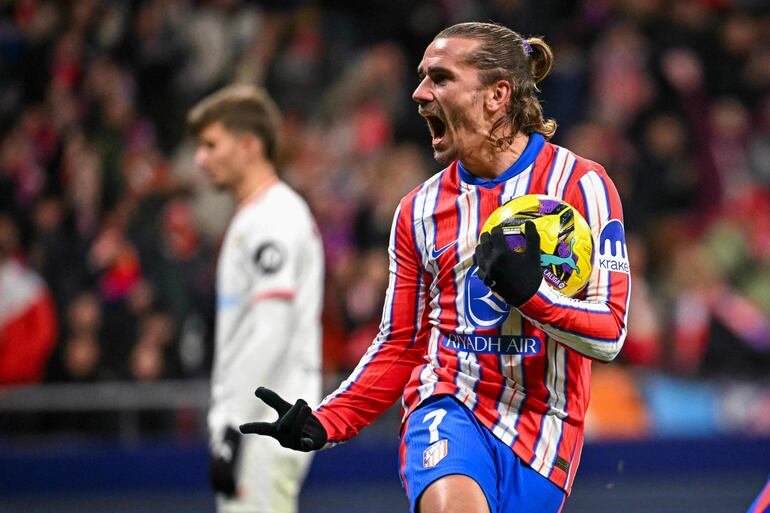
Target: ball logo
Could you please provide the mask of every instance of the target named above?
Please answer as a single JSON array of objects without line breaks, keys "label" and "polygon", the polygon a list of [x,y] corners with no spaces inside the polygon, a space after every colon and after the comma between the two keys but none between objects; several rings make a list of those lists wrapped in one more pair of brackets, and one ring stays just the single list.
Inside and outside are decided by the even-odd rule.
[{"label": "ball logo", "polygon": [[613,219],[602,228],[599,239],[599,252],[598,265],[600,269],[609,271],[622,272],[629,275],[630,271],[627,253],[627,247],[622,223],[618,219]]},{"label": "ball logo", "polygon": [[465,282],[465,308],[468,317],[473,325],[478,328],[486,328],[497,327],[503,324],[507,317],[510,311],[510,306],[502,300],[496,297],[477,275],[478,268],[474,265],[468,272]]}]

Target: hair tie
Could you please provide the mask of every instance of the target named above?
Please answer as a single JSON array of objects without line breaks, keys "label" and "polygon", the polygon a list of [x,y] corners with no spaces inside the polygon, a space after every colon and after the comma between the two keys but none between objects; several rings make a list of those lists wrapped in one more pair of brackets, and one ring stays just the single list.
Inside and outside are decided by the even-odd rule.
[{"label": "hair tie", "polygon": [[526,54],[528,55],[532,53],[532,48],[528,40],[522,40],[522,43]]}]

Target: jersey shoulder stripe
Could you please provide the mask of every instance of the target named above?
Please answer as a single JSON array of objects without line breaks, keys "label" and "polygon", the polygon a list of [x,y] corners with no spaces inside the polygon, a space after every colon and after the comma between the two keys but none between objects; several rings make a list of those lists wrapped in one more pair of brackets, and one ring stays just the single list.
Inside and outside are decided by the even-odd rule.
[{"label": "jersey shoulder stripe", "polygon": [[570,151],[564,148],[558,146],[554,146],[555,152],[551,169],[548,176],[546,187],[546,194],[559,198],[564,198],[565,189],[575,169],[577,160],[574,154]]},{"label": "jersey shoulder stripe", "polygon": [[423,270],[432,275],[436,274],[438,270],[431,253],[435,231],[435,219],[433,215],[438,200],[440,185],[446,170],[434,175],[415,189],[402,200],[402,208],[408,208],[411,202],[414,248],[420,260]]}]

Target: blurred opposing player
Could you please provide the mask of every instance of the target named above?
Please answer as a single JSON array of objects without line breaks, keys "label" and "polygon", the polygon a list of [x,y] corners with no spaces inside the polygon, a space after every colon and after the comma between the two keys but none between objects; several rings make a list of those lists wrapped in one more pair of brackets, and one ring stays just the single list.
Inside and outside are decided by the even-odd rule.
[{"label": "blurred opposing player", "polygon": [[[559,512],[571,487],[580,458],[592,360],[610,361],[619,353],[625,337],[630,281],[621,207],[617,192],[602,166],[547,141],[557,129],[554,121],[544,119],[535,88],[552,67],[552,51],[541,38],[526,38],[500,25],[468,22],[444,29],[429,45],[417,70],[421,81],[412,95],[429,127],[435,159],[448,166],[405,197],[396,211],[390,243],[390,277],[380,332],[352,375],[313,412],[302,400],[290,405],[269,389],[259,388],[256,395],[278,410],[279,419],[272,423],[256,422],[241,426],[242,431],[273,436],[288,448],[310,451],[353,437],[401,396],[404,410],[399,470],[412,512]],[[502,203],[529,192],[562,198],[580,211],[591,227],[596,249],[593,272],[586,288],[576,299],[565,296],[546,285],[540,265],[539,235],[530,222],[526,227],[526,247],[521,254],[510,250],[499,227],[476,242],[485,219]]]},{"label": "blurred opposing player", "polygon": [[323,281],[323,260],[322,247],[315,223],[305,202],[275,175],[278,111],[264,91],[249,86],[231,86],[203,100],[189,112],[188,129],[197,139],[196,161],[217,188],[227,190],[237,202],[237,210],[227,230],[218,259],[216,335],[210,409],[208,419],[211,458],[210,473],[220,512],[284,513],[296,511],[298,494],[310,462],[310,455],[283,450],[272,440],[253,437],[243,440],[236,427],[247,420],[270,418],[272,411],[250,397],[255,384],[266,384],[288,397],[304,397],[314,402],[320,401],[321,385],[320,365],[321,343],[320,315]]}]

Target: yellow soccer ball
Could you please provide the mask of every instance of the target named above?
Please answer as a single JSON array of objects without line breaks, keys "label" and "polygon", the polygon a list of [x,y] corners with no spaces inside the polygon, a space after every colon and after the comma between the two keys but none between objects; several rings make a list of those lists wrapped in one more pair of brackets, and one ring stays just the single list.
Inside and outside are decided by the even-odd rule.
[{"label": "yellow soccer ball", "polygon": [[522,251],[525,245],[524,224],[528,220],[534,223],[540,236],[541,263],[546,281],[552,287],[567,296],[576,296],[585,286],[592,272],[593,246],[593,239],[590,227],[579,211],[564,201],[547,195],[531,194],[515,198],[495,210],[486,221],[480,233],[489,233],[494,226],[501,226],[509,246],[513,251]]}]

